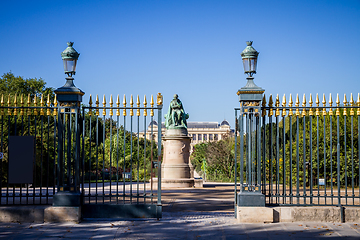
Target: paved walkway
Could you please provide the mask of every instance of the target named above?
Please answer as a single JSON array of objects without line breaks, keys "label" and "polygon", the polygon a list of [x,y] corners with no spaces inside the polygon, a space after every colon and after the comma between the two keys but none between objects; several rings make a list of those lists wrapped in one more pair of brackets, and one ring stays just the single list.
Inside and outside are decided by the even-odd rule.
[{"label": "paved walkway", "polygon": [[277,240],[288,239],[360,239],[360,223],[282,223],[260,224],[239,224],[234,217],[233,210],[233,188],[230,184],[208,184],[202,189],[190,189],[163,190],[163,199],[164,207],[163,217],[159,222],[155,219],[134,219],[97,221],[86,220],[78,224],[71,223],[55,224],[0,223],[0,239],[200,239],[212,240],[221,239],[273,239]]}]

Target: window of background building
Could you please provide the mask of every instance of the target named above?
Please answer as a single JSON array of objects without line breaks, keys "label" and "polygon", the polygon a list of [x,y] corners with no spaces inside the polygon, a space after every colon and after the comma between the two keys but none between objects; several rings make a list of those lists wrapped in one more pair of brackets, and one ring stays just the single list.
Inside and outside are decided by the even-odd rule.
[{"label": "window of background building", "polygon": [[202,139],[202,134],[198,134],[198,140],[201,141]]},{"label": "window of background building", "polygon": [[218,134],[214,134],[214,140],[218,140]]},{"label": "window of background building", "polygon": [[196,140],[196,134],[192,134],[192,140]]},{"label": "window of background building", "polygon": [[207,141],[207,134],[205,134],[203,135],[204,141]]},{"label": "window of background building", "polygon": [[209,140],[212,141],[213,139],[213,134],[209,134]]}]

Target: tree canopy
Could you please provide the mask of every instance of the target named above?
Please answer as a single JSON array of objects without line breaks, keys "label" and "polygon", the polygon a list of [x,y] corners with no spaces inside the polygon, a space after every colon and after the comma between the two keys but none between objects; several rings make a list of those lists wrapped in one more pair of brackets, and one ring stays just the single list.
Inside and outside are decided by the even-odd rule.
[{"label": "tree canopy", "polygon": [[50,94],[50,99],[54,99],[54,88],[50,87],[46,87],[46,82],[41,78],[25,78],[21,76],[16,76],[11,72],[7,72],[9,73],[4,73],[0,79],[0,95],[4,94],[4,96],[9,95],[15,95],[15,94],[19,95],[23,94],[25,96],[29,95],[32,100],[34,96],[41,97],[42,93],[46,97]]}]

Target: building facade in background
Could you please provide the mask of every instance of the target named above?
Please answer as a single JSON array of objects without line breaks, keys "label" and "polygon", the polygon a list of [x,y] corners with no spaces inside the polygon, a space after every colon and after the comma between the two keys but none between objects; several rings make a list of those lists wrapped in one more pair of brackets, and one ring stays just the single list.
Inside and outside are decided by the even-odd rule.
[{"label": "building facade in background", "polygon": [[[219,141],[227,136],[231,136],[234,134],[234,130],[232,130],[228,121],[225,120],[220,123],[216,122],[188,122],[187,124],[189,137],[191,137],[191,153],[194,145],[205,142],[214,141]],[[153,127],[153,134],[152,138],[157,142],[157,134],[158,124],[155,120],[149,124],[146,133],[146,139],[151,139],[151,127]],[[162,137],[165,133],[166,129],[164,123],[162,123]],[[139,135],[144,137],[144,131]]]}]

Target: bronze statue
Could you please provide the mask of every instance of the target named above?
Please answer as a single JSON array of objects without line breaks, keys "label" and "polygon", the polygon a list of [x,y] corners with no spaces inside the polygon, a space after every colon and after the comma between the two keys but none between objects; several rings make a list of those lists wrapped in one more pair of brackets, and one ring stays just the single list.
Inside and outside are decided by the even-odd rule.
[{"label": "bronze statue", "polygon": [[178,94],[174,94],[174,98],[170,103],[169,110],[167,114],[165,114],[165,125],[167,129],[182,128],[187,128],[187,123],[186,119],[188,119],[189,115],[185,113],[182,103],[178,98]]}]

